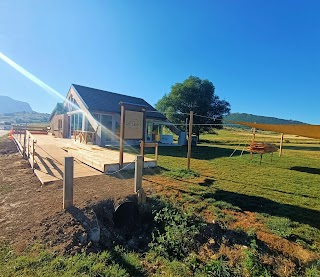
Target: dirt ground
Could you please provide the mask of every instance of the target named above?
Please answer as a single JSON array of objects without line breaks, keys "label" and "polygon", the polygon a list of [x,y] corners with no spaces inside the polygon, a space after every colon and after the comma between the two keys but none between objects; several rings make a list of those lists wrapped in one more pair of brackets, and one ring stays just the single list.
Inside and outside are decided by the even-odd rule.
[{"label": "dirt ground", "polygon": [[[108,242],[117,240],[137,252],[142,251],[146,246],[151,233],[147,224],[140,224],[148,227],[136,230],[137,240],[132,235],[126,239],[126,234],[113,229],[112,216],[110,212],[116,204],[133,195],[133,178],[126,176],[110,176],[104,175],[74,179],[74,207],[65,212],[62,208],[62,181],[54,182],[48,185],[42,186],[27,162],[17,151],[14,143],[3,136],[0,140],[0,241],[7,240],[11,242],[15,251],[21,252],[29,245],[40,243],[60,252],[73,253],[84,251],[93,252],[101,250],[100,246],[93,243],[89,233],[98,217],[112,228],[105,228],[101,225],[101,237],[107,247]],[[275,265],[278,276],[290,276],[300,263],[308,264],[318,259],[318,255],[295,243],[279,237],[266,231],[264,226],[256,220],[255,214],[248,211],[241,212],[224,211],[236,218],[230,229],[221,229],[210,212],[202,214],[208,223],[207,234],[208,242],[203,245],[199,251],[200,256],[205,260],[210,259],[217,253],[227,256],[236,263],[243,252],[247,238],[245,234],[239,234],[232,230],[240,227],[246,230],[252,228],[256,229],[257,239],[266,251],[262,254],[265,259],[264,264]],[[185,189],[185,181],[173,180],[156,174],[144,176],[144,185],[147,195],[162,195],[179,200],[181,192]]]},{"label": "dirt ground", "polygon": [[[78,250],[73,248],[80,247],[79,243],[75,241],[75,235],[86,236],[86,223],[81,219],[90,217],[90,210],[86,215],[84,210],[103,200],[111,199],[111,201],[116,203],[120,202],[133,193],[133,179],[122,179],[118,177],[113,177],[102,174],[98,176],[78,178],[74,180],[74,208],[69,211],[62,211],[62,204],[63,195],[62,186],[62,181],[53,182],[48,185],[42,186],[40,182],[33,173],[28,162],[21,157],[16,148],[14,142],[10,141],[4,136],[0,140],[0,240],[7,240],[11,242],[15,250],[22,251],[29,244],[40,242],[59,249],[60,250]],[[85,240],[80,238],[81,241]]]}]

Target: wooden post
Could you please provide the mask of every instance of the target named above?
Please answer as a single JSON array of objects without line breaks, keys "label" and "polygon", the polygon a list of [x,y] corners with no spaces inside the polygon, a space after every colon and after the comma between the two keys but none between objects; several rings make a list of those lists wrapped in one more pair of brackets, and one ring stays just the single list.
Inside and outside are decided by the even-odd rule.
[{"label": "wooden post", "polygon": [[144,159],[145,151],[145,139],[146,123],[146,112],[143,108],[143,134],[141,144],[141,148],[140,153],[143,157]]},{"label": "wooden post", "polygon": [[281,134],[280,146],[279,153],[279,157],[283,156],[282,155],[282,149],[283,143],[284,135],[282,132]]},{"label": "wooden post", "polygon": [[254,142],[255,141],[256,129],[257,128],[253,128],[253,133],[252,142]]},{"label": "wooden post", "polygon": [[73,180],[74,162],[73,157],[65,157],[64,169],[63,184],[63,209],[66,209],[72,206],[73,206]]},{"label": "wooden post", "polygon": [[36,142],[33,138],[32,156],[32,168],[34,171],[35,157],[35,146]]},{"label": "wooden post", "polygon": [[24,130],[24,136],[23,151],[23,157],[26,158],[26,132],[28,131]]},{"label": "wooden post", "polygon": [[156,143],[155,148],[155,158],[157,162],[158,160],[158,143]]},{"label": "wooden post", "polygon": [[187,168],[189,171],[190,167],[191,150],[192,139],[192,135],[193,119],[193,111],[190,111],[189,129],[188,144],[187,162]]},{"label": "wooden post", "polygon": [[136,156],[135,167],[135,173],[134,188],[134,192],[136,193],[142,188],[142,184],[143,166],[144,160],[142,155],[138,155]]},{"label": "wooden post", "polygon": [[27,154],[26,152],[27,156],[27,159],[29,159],[30,155],[30,135],[28,135],[27,150]]},{"label": "wooden post", "polygon": [[121,110],[120,127],[120,141],[119,158],[119,162],[120,170],[123,166],[123,162],[124,140],[124,133],[125,115],[125,109],[123,104],[121,104]]}]

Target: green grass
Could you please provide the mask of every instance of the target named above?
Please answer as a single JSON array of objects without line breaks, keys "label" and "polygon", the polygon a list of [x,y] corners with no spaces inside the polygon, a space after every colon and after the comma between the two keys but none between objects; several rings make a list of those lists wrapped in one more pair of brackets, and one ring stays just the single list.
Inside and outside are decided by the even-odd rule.
[{"label": "green grass", "polygon": [[[320,253],[320,162],[320,145],[313,140],[303,140],[293,136],[286,139],[282,158],[275,153],[271,162],[270,155],[264,155],[260,166],[260,155],[254,155],[250,161],[250,154],[241,150],[251,141],[251,134],[247,131],[235,130],[237,131],[220,130],[217,135],[207,134],[201,136],[202,142],[192,149],[191,170],[187,170],[187,147],[160,147],[158,164],[161,168],[153,174],[161,174],[164,180],[170,180],[162,186],[168,186],[163,192],[173,192],[167,198],[174,208],[165,210],[159,210],[154,224],[158,228],[153,231],[153,240],[150,244],[150,249],[143,253],[134,253],[119,247],[95,254],[79,254],[72,256],[64,256],[41,249],[32,249],[20,256],[16,256],[7,245],[3,244],[0,250],[0,266],[3,276],[171,276],[273,276],[275,272],[272,266],[262,264],[262,253],[267,246],[262,244],[257,238],[255,226],[251,228],[230,230],[229,226],[236,221],[235,213],[241,214],[247,211],[255,213],[257,222],[262,224],[267,231],[285,239],[295,242],[312,252]],[[242,237],[249,242],[243,242],[242,257],[234,264],[217,251],[215,256],[207,260],[200,259],[194,241],[202,227],[203,221],[194,222],[191,215],[201,216],[203,211],[209,211],[224,233],[233,232],[234,236]],[[294,276],[319,276],[320,264],[315,262],[302,266],[299,260]],[[257,140],[266,142],[279,143],[279,136],[269,132],[257,133]],[[170,185],[170,181],[181,184],[177,189]],[[147,156],[153,157],[153,150],[147,149]],[[128,149],[128,151],[139,151],[136,149]],[[3,192],[10,188],[4,187]]]},{"label": "green grass", "polygon": [[[211,201],[211,209],[215,210],[214,206],[223,209],[235,209],[254,212],[269,216],[267,225],[271,231],[283,237],[290,238],[298,242],[307,244],[313,248],[320,243],[320,185],[320,168],[319,164],[320,152],[320,146],[312,141],[295,139],[295,143],[285,143],[282,158],[275,152],[271,161],[269,154],[264,154],[260,165],[260,155],[254,155],[251,161],[249,152],[241,152],[244,145],[238,146],[242,139],[246,136],[248,141],[248,132],[237,134],[223,130],[217,135],[202,135],[206,142],[202,143],[192,149],[191,169],[207,179],[214,180],[213,184],[199,186],[198,182],[189,179],[184,197],[187,202],[192,196],[194,204],[201,199]],[[161,147],[159,151],[159,158],[158,165],[162,167],[166,176],[175,175],[176,171],[187,165],[186,155],[188,150],[184,147]],[[268,142],[273,141],[278,141],[276,135],[266,134],[262,141]],[[272,226],[277,221],[276,225],[282,225],[282,229]],[[239,149],[230,157],[235,148]],[[215,141],[220,143],[208,143],[208,141]],[[196,189],[198,192],[192,191]]]},{"label": "green grass", "polygon": [[145,275],[138,256],[134,253],[128,253],[118,248],[111,252],[109,251],[104,251],[99,253],[81,254],[76,254],[72,256],[66,256],[48,251],[37,245],[28,250],[22,255],[18,256],[14,254],[6,243],[2,243],[0,246],[0,265],[1,271],[0,276],[65,276],[113,276],[118,277],[141,276]]}]

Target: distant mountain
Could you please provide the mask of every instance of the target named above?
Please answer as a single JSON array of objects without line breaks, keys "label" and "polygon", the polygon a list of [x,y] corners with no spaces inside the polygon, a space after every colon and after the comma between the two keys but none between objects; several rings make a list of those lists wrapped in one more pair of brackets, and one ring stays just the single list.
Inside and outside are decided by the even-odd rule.
[{"label": "distant mountain", "polygon": [[50,114],[44,113],[40,113],[32,111],[33,112],[24,112],[8,113],[0,114],[0,122],[4,122],[2,121],[13,123],[18,123],[16,124],[23,123],[45,123],[49,122],[49,118]]},{"label": "distant mountain", "polygon": [[261,116],[243,113],[232,113],[229,115],[224,117],[224,121],[233,121],[254,122],[264,124],[307,124],[302,122],[293,120],[279,119],[280,118]]},{"label": "distant mountain", "polygon": [[7,96],[1,96],[0,94],[0,114],[10,113],[21,112],[32,112],[32,110],[29,104],[28,103],[16,100],[13,99]]}]

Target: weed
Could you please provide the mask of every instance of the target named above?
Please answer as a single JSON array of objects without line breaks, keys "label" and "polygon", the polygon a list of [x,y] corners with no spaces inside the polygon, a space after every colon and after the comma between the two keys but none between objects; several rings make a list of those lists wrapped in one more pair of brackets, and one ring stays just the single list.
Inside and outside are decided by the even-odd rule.
[{"label": "weed", "polygon": [[259,259],[259,256],[258,247],[256,243],[256,240],[253,239],[250,244],[250,247],[244,251],[245,257],[244,261],[244,265],[243,265],[246,276],[254,277],[257,276],[263,276],[268,277],[266,276],[271,276],[270,272],[265,268],[262,265]]},{"label": "weed", "polygon": [[320,261],[317,261],[317,262],[308,268],[306,269],[305,273],[306,277],[319,277],[320,275]]},{"label": "weed", "polygon": [[149,246],[160,255],[163,255],[164,257],[173,259],[175,258],[180,259],[186,256],[188,252],[195,248],[195,242],[194,240],[195,236],[199,234],[201,229],[204,227],[204,223],[203,223],[196,218],[187,214],[182,212],[176,208],[172,207],[169,205],[157,212],[154,219],[157,224],[153,232],[152,237],[153,239]]},{"label": "weed", "polygon": [[231,271],[228,265],[227,261],[225,261],[221,256],[218,260],[214,260],[210,261],[205,265],[204,270],[204,271],[207,275],[208,276],[216,276],[227,277],[232,276],[231,273]]},{"label": "weed", "polygon": [[294,225],[292,221],[289,219],[288,218],[276,217],[272,216],[274,217],[269,217],[266,222],[266,227],[270,229],[270,231],[284,238],[289,238],[292,234]]},{"label": "weed", "polygon": [[184,178],[188,179],[191,178],[198,177],[201,175],[197,172],[192,170],[184,169],[176,169],[169,171],[165,171],[163,174],[166,176],[173,178]]}]

